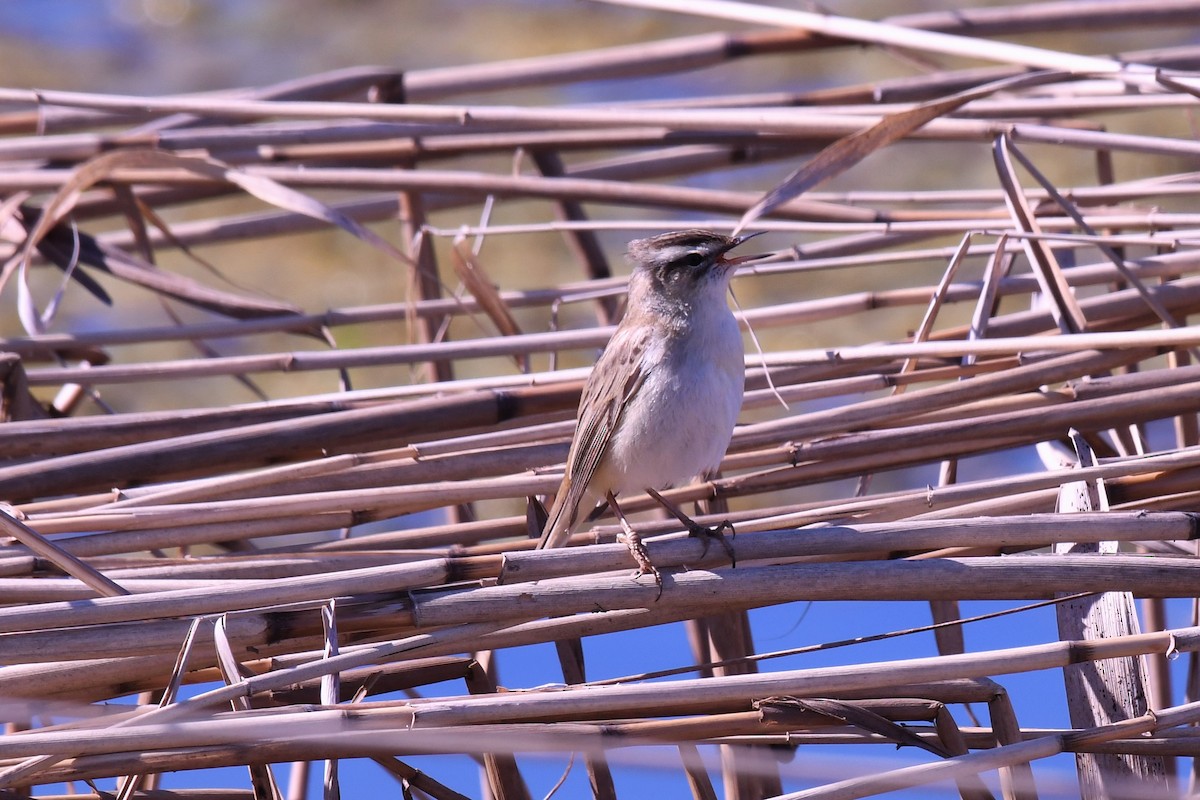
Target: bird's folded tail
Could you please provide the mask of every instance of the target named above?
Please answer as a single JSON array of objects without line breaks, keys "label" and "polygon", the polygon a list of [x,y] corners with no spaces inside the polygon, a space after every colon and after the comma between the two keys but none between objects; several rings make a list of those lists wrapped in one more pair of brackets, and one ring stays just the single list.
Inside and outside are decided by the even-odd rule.
[{"label": "bird's folded tail", "polygon": [[574,527],[576,513],[574,509],[567,509],[567,491],[560,490],[549,512],[542,536],[537,545],[537,549],[559,548],[565,545],[568,541]]},{"label": "bird's folded tail", "polygon": [[562,547],[566,545],[570,537],[580,524],[588,519],[601,498],[589,491],[575,492],[567,481],[563,483],[552,505],[542,535],[536,549],[545,549]]}]

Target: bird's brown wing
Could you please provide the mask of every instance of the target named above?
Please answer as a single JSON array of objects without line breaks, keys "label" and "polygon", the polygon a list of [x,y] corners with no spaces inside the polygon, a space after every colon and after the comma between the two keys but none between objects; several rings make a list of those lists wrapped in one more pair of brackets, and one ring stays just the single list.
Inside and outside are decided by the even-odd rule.
[{"label": "bird's brown wing", "polygon": [[592,509],[579,509],[614,433],[620,424],[623,411],[644,380],[643,357],[650,329],[640,328],[618,329],[595,366],[583,390],[576,430],[569,453],[565,475],[549,514],[538,548],[558,547],[565,543],[582,512],[586,514]]}]

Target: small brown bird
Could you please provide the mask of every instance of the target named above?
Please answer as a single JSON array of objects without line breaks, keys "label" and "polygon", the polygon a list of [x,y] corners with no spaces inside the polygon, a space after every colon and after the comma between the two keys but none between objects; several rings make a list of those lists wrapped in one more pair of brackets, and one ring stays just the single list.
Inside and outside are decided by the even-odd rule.
[{"label": "small brown bird", "polygon": [[744,354],[741,332],[725,298],[736,265],[762,256],[727,257],[727,253],[751,236],[732,237],[694,228],[630,242],[627,257],[632,266],[626,313],[584,387],[565,472],[538,548],[561,547],[599,502],[605,499],[622,524],[624,538],[639,565],[638,575],[650,573],[660,580],[640,541],[617,504],[616,496],[624,491],[647,491],[696,534],[720,534],[698,525],[668,503],[657,491],[717,469],[729,444],[743,398]]}]

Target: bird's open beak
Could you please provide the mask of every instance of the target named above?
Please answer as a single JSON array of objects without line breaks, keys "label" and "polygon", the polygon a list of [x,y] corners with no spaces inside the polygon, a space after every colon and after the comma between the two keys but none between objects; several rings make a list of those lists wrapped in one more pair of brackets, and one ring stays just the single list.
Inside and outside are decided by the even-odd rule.
[{"label": "bird's open beak", "polygon": [[[755,254],[730,257],[722,256],[722,260],[727,264],[732,265],[737,265],[751,261],[765,258],[774,254],[770,253],[759,253]],[[767,232],[765,230],[752,233],[737,237],[723,250],[727,252],[737,247],[748,240]]]}]

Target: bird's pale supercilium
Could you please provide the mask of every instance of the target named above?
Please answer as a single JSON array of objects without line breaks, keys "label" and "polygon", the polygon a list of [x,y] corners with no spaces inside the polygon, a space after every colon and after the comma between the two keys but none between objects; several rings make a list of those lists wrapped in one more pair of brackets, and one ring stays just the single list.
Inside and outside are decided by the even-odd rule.
[{"label": "bird's pale supercilium", "polygon": [[[750,237],[731,237],[703,230],[684,230],[630,242],[627,256],[632,267],[626,312],[584,387],[566,469],[538,547],[561,547],[600,501],[606,501],[618,518],[641,572],[657,573],[615,500],[620,493],[646,491],[662,501],[657,491],[715,471],[725,454],[741,407],[744,382],[744,352],[740,330],[725,297],[736,265],[759,256],[728,257],[729,251]],[[702,529],[675,509],[671,510],[695,532]]]}]

